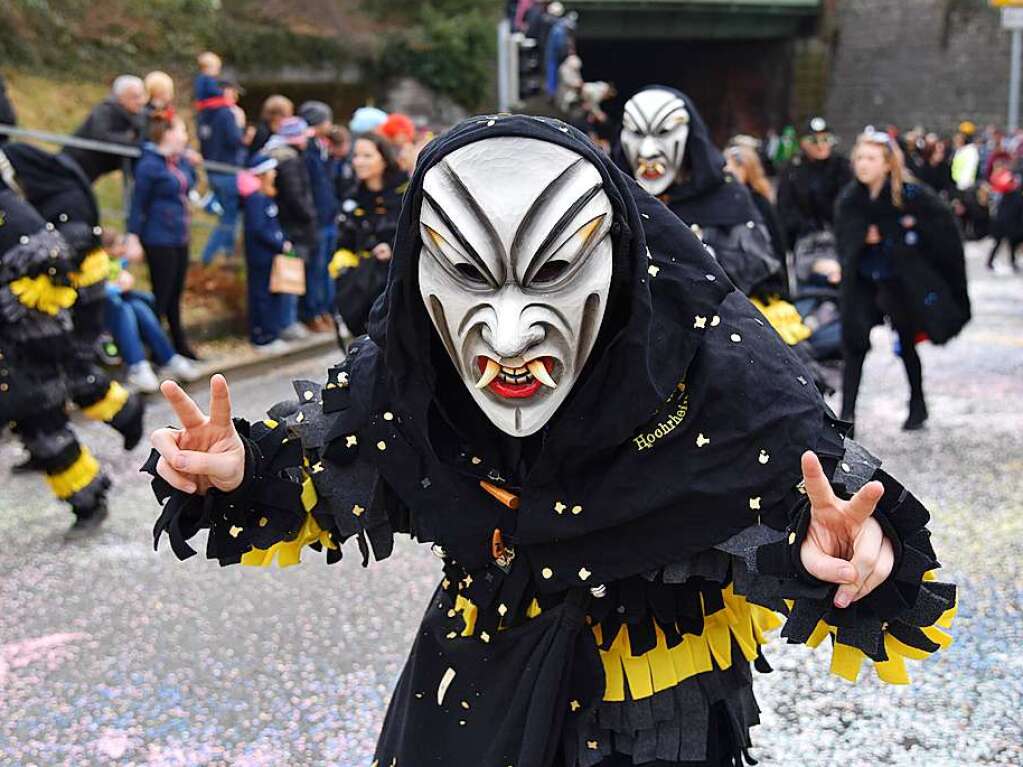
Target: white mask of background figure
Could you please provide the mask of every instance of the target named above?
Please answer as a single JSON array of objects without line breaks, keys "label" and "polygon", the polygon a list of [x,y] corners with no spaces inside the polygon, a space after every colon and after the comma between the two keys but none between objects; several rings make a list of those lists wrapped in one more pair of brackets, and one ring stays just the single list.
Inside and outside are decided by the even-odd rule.
[{"label": "white mask of background figure", "polygon": [[606,308],[612,273],[612,207],[597,169],[578,154],[553,143],[524,137],[497,137],[474,142],[449,154],[425,174],[420,224],[422,243],[418,271],[421,295],[436,330],[473,399],[496,427],[515,437],[528,436],[544,426],[572,390],[593,347]]},{"label": "white mask of background figure", "polygon": [[625,104],[621,137],[622,146],[636,180],[651,195],[661,194],[675,181],[682,167],[689,131],[690,116],[684,102],[679,96],[669,91],[655,88],[638,92]]}]

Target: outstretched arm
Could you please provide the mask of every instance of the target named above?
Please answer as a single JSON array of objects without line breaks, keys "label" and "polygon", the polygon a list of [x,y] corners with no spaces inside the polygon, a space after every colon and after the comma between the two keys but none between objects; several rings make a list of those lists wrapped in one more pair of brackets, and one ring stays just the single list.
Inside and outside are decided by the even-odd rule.
[{"label": "outstretched arm", "polygon": [[211,404],[209,417],[175,384],[166,381],[161,388],[180,420],[181,428],[158,429],[151,437],[154,449],[143,470],[153,475],[153,489],[164,508],[154,528],[154,545],[167,532],[175,554],[183,560],[196,554],[187,541],[202,529],[210,530],[205,555],[223,565],[237,563],[260,566],[296,564],[305,545],[326,552],[329,564],[341,560],[341,543],[356,537],[365,565],[372,552],[379,561],[390,554],[392,543],[392,516],[400,518],[401,510],[372,467],[358,459],[357,441],[348,430],[347,413],[324,407],[321,387],[309,382],[295,382],[300,400],[273,406],[270,419],[251,424],[231,417],[230,395],[223,375],[211,379]]},{"label": "outstretched arm", "polygon": [[920,502],[880,467],[880,462],[851,440],[846,440],[844,453],[836,459],[833,454],[826,459],[827,472],[813,452],[802,455],[803,499],[790,513],[788,529],[775,542],[757,547],[745,561],[753,581],[742,584],[751,601],[788,614],[782,634],[791,643],[804,643],[814,648],[828,638],[833,644],[831,671],[854,682],[864,660],[871,659],[879,677],[889,683],[908,683],[904,659],[919,660],[949,645],[951,638],[943,629],[950,628],[956,609],[956,586],[936,581],[934,571],[939,568],[926,526],[930,516]]}]

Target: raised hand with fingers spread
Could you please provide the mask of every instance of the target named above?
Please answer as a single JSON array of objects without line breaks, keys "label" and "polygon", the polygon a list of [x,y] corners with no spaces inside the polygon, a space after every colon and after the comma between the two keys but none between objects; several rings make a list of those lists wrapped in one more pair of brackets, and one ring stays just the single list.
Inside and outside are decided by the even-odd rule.
[{"label": "raised hand with fingers spread", "polygon": [[891,542],[884,536],[881,526],[872,515],[884,492],[882,484],[877,481],[868,482],[848,502],[837,497],[816,455],[809,451],[803,454],[801,465],[806,492],[811,504],[811,520],[800,554],[803,565],[812,576],[827,582],[841,584],[834,597],[835,607],[843,608],[867,595],[887,579],[894,565],[894,554]]},{"label": "raised hand with fingers spread", "polygon": [[161,391],[176,413],[182,428],[161,428],[152,433],[151,444],[160,454],[157,470],[160,476],[175,488],[187,493],[205,493],[211,486],[225,492],[234,491],[242,482],[245,466],[245,452],[243,444],[232,422],[230,394],[224,375],[216,374],[210,380],[210,415],[206,415],[178,384],[172,381],[165,381],[161,386]]}]

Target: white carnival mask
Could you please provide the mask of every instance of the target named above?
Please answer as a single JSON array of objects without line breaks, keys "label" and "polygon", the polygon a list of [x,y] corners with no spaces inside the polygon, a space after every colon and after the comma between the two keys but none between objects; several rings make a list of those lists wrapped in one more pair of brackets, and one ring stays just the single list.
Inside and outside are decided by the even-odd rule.
[{"label": "white carnival mask", "polygon": [[458,372],[475,401],[495,426],[516,438],[531,435],[547,423],[577,381],[594,344],[606,308],[612,273],[612,207],[597,168],[578,154],[554,143],[523,137],[496,137],[478,141],[452,152],[425,174],[420,224],[422,242],[418,270],[420,290],[426,309]]},{"label": "white carnival mask", "polygon": [[626,102],[624,109],[621,143],[636,180],[648,193],[655,195],[662,193],[674,182],[682,167],[689,131],[690,117],[684,102],[678,95],[666,90],[654,88],[640,91]]}]

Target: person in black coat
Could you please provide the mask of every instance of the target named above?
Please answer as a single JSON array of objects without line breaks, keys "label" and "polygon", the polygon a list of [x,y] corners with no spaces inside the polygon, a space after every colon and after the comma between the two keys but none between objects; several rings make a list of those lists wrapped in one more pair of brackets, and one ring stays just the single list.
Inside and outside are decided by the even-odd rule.
[{"label": "person in black coat", "polygon": [[928,416],[924,395],[921,362],[914,345],[923,337],[941,345],[957,335],[970,317],[962,242],[951,211],[928,187],[905,179],[901,156],[886,133],[869,130],[858,139],[853,155],[856,179],[843,190],[835,207],[836,240],[842,265],[841,311],[843,320],[843,420],[853,421],[864,359],[870,347],[870,330],[887,316],[899,337],[900,350],[910,387],[909,414],[902,428],[909,430],[921,429]]},{"label": "person in black coat", "polygon": [[847,158],[834,151],[835,140],[826,121],[820,117],[814,117],[807,123],[807,130],[801,142],[802,153],[794,158],[781,172],[778,186],[777,205],[785,231],[786,240],[794,247],[801,237],[832,229],[834,204],[839,194],[852,177]]},{"label": "person in black coat", "polygon": [[[86,119],[74,133],[75,137],[130,146],[136,146],[141,143],[145,107],[147,98],[143,81],[136,76],[122,75],[115,80],[109,97],[93,108]],[[95,182],[99,177],[124,168],[125,158],[119,155],[68,146],[62,151],[78,164],[90,182]]]},{"label": "person in black coat", "polygon": [[755,150],[749,147],[736,145],[728,148],[725,153],[727,170],[749,190],[754,203],[769,233],[775,256],[785,268],[788,247],[783,227],[774,202],[774,192],[767,178],[761,158]]},{"label": "person in black coat", "polygon": [[[277,161],[276,189],[280,223],[285,235],[292,244],[296,255],[308,264],[318,242],[317,211],[313,197],[311,177],[303,155],[309,140],[309,127],[306,121],[299,117],[288,117],[281,121],[278,131],[265,145],[263,154]],[[284,296],[284,318],[280,337],[287,341],[304,339],[310,332],[298,320],[298,296]]]},{"label": "person in black coat", "polygon": [[[64,154],[52,154],[36,146],[24,143],[8,143],[1,150],[13,174],[7,179],[46,222],[61,234],[71,251],[69,280],[77,295],[69,313],[72,326],[61,361],[62,373],[67,384],[68,397],[86,417],[105,422],[122,435],[126,449],[132,449],[142,436],[144,403],[137,393],[128,394],[99,363],[97,356],[98,339],[105,329],[104,315],[107,279],[110,272],[110,259],[102,246],[99,207],[90,183],[78,165]],[[30,451],[31,461],[18,467],[27,470],[40,468],[42,464]]]},{"label": "person in black coat", "polygon": [[373,759],[376,764],[505,767],[720,767],[753,763],[749,729],[759,720],[750,667],[766,672],[761,633],[788,617],[783,634],[791,642],[833,646],[832,671],[854,681],[867,655],[884,681],[907,682],[903,656],[919,658],[944,646],[955,602],[955,586],[924,579],[937,564],[928,538],[926,509],[852,440],[807,380],[808,373],[687,228],[664,206],[618,170],[582,133],[550,118],[495,114],[465,121],[426,147],[418,162],[399,217],[385,293],[375,305],[369,329],[324,382],[295,381],[295,395],[272,408],[269,422],[233,421],[226,379],[212,379],[209,418],[172,383],[163,390],[186,428],[158,430],[146,469],[162,504],[153,534],[167,533],[179,559],[195,555],[187,540],[206,527],[205,555],[225,565],[293,564],[307,542],[330,563],[343,559],[343,543],[355,537],[364,562],[401,553],[392,536],[400,530],[431,544],[444,569],[393,695]]},{"label": "person in black coat", "polygon": [[[0,179],[0,307],[0,425],[10,425],[29,453],[30,462],[22,467],[42,471],[54,495],[68,505],[76,518],[66,537],[78,539],[96,530],[107,515],[106,499],[111,482],[87,447],[81,444],[69,419],[66,403],[71,397],[72,382],[68,381],[67,364],[76,358],[71,309],[76,300],[73,274],[75,269],[73,250],[63,236],[26,201]],[[127,394],[118,386],[114,397],[90,404],[98,405],[97,410],[85,409],[86,415],[112,410]],[[142,425],[139,421],[137,434],[141,437]]]},{"label": "person in black coat", "polygon": [[336,281],[336,308],[348,329],[357,336],[366,332],[371,308],[386,284],[396,226],[408,177],[398,166],[393,148],[384,138],[376,134],[365,134],[355,139],[351,161],[357,183],[349,196],[340,203],[338,249],[330,264],[330,274]]},{"label": "person in black coat", "polygon": [[933,134],[928,134],[919,153],[915,155],[915,161],[912,167],[913,172],[917,179],[926,184],[935,192],[944,199],[949,199],[954,195],[955,185],[951,175],[951,165],[947,151],[947,143]]}]

